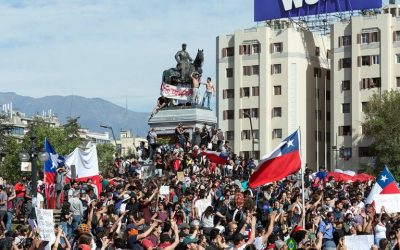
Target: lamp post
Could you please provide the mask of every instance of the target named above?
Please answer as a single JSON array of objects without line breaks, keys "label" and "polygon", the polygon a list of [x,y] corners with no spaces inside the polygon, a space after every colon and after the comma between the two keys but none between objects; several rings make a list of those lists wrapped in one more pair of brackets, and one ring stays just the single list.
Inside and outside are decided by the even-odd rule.
[{"label": "lamp post", "polygon": [[[31,134],[29,138],[30,138],[31,143],[30,147],[29,152],[21,152],[19,153],[19,157],[21,162],[30,162],[32,170],[31,168],[32,177],[31,175],[32,187],[31,191],[32,193],[32,204],[34,208],[35,206],[37,195],[37,174],[38,176],[37,159],[41,162],[46,162],[49,158],[49,157],[48,153],[44,150],[43,149],[39,151],[36,144],[36,140],[37,138],[32,128],[31,130]],[[31,211],[30,218],[33,219],[35,218],[35,211],[33,208]]]},{"label": "lamp post", "polygon": [[243,116],[247,117],[249,119],[250,125],[251,135],[252,143],[252,147],[251,158],[255,157],[254,156],[254,152],[255,144],[253,130],[251,115],[250,114],[246,112],[242,112]]},{"label": "lamp post", "polygon": [[113,138],[116,148],[116,152],[119,156],[120,155],[119,152],[120,154],[119,150],[115,136],[114,132],[112,127],[107,125],[100,125],[100,127],[108,129],[110,129],[112,133]]}]

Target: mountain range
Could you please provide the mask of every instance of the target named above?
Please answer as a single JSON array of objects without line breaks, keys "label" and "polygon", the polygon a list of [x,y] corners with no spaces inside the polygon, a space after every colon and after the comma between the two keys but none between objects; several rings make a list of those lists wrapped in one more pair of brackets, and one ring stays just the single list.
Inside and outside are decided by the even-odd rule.
[{"label": "mountain range", "polygon": [[22,96],[12,92],[0,93],[0,105],[12,103],[13,110],[22,112],[29,116],[36,114],[40,114],[50,111],[58,117],[61,123],[65,123],[69,117],[79,117],[78,121],[82,128],[86,128],[94,132],[100,132],[108,130],[100,127],[100,125],[106,125],[112,127],[117,138],[119,138],[119,130],[131,130],[133,134],[144,136],[148,129],[147,122],[149,114],[147,113],[131,111],[103,99],[99,98],[87,98],[79,96],[48,96],[37,98]]}]

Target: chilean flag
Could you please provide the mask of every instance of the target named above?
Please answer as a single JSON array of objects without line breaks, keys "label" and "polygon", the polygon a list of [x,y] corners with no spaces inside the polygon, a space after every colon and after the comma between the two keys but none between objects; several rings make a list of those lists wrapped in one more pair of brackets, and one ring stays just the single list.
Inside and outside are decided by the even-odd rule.
[{"label": "chilean flag", "polygon": [[219,164],[226,164],[227,159],[228,155],[226,155],[220,152],[210,151],[204,151],[203,150],[202,155],[204,155],[212,162]]},{"label": "chilean flag", "polygon": [[254,173],[251,175],[249,183],[250,188],[254,188],[268,183],[280,180],[300,170],[301,165],[300,150],[300,139],[299,132],[297,129],[294,133],[289,136],[279,144],[277,148],[269,154],[265,156],[261,160]]},{"label": "chilean flag", "polygon": [[44,167],[45,171],[45,183],[50,184],[55,184],[56,180],[55,182],[56,171],[59,166],[65,164],[65,160],[64,157],[58,155],[51,145],[47,138],[45,138],[45,149],[46,151],[49,155],[49,159],[45,162]]},{"label": "chilean flag", "polygon": [[385,166],[381,173],[379,175],[376,180],[376,182],[372,188],[369,195],[368,196],[365,203],[369,204],[373,203],[375,195],[382,194],[400,194],[400,191],[396,183],[394,178],[389,169]]}]

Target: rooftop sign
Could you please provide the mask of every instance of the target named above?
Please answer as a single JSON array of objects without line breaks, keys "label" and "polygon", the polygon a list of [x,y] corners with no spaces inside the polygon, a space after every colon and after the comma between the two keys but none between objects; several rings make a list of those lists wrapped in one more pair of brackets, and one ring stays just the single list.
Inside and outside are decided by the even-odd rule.
[{"label": "rooftop sign", "polygon": [[382,7],[382,0],[254,0],[254,21],[260,21],[283,18],[290,17],[297,17],[302,16],[323,14],[328,13],[349,11],[358,10],[379,8]]}]

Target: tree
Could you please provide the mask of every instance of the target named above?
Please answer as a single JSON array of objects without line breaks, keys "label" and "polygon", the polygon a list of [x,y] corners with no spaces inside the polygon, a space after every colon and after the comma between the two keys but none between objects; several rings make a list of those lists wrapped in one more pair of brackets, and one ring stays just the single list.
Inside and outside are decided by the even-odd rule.
[{"label": "tree", "polygon": [[399,113],[400,109],[400,92],[394,90],[390,91],[385,91],[382,95],[374,94],[369,101],[365,113],[365,121],[362,125],[366,135],[372,139],[371,151],[376,157],[376,172],[378,172],[382,169],[384,165],[387,165],[398,180],[400,176],[400,169],[398,168],[400,165],[400,117]]},{"label": "tree", "polygon": [[99,166],[99,170],[105,175],[107,171],[113,164],[115,152],[115,146],[110,143],[106,143],[104,144],[97,144],[97,150]]}]

